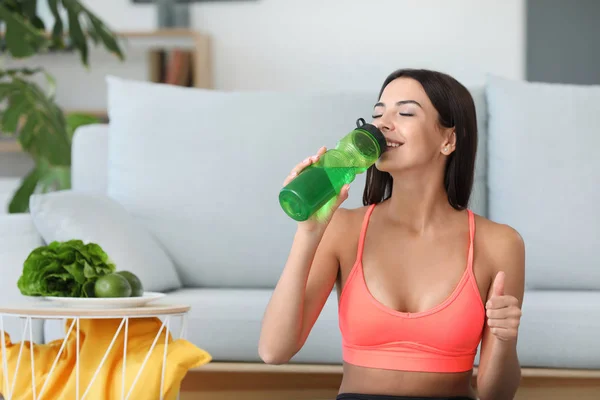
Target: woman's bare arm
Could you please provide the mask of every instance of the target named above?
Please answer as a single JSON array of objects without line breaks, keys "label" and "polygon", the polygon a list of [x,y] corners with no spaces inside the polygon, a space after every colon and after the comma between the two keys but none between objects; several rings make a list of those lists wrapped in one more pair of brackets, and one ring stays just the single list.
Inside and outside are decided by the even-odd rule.
[{"label": "woman's bare arm", "polygon": [[477,380],[478,393],[480,400],[512,400],[519,386],[521,375],[520,366],[516,349],[519,324],[524,293],[525,265],[525,247],[521,236],[513,229],[505,225],[496,225],[493,233],[486,238],[489,242],[490,261],[493,267],[493,283],[490,287],[486,304],[486,324],[484,328],[479,369]]},{"label": "woman's bare arm", "polygon": [[280,364],[288,362],[303,346],[311,330],[334,287],[339,269],[339,263],[336,245],[344,224],[346,210],[339,209],[335,214],[324,232],[299,228],[296,233],[287,262],[267,307],[263,320],[259,344],[259,355],[264,362],[271,364]]},{"label": "woman's bare arm", "polygon": [[[264,362],[271,364],[279,364],[287,362],[300,350],[334,287],[339,268],[338,254],[336,248],[339,230],[344,220],[345,211],[337,209],[348,197],[349,185],[344,185],[333,204],[324,209],[326,213],[321,212],[305,221],[299,223],[287,261],[264,314],[258,349],[259,355]],[[307,158],[294,167],[284,182],[284,186],[293,180],[308,166],[319,161],[320,157],[328,150],[322,146],[315,155]]]}]

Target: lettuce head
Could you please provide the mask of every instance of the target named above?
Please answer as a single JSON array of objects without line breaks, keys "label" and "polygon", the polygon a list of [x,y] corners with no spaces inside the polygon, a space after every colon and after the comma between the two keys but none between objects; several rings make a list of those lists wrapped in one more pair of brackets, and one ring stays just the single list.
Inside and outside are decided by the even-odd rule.
[{"label": "lettuce head", "polygon": [[22,274],[16,284],[23,295],[34,296],[81,297],[94,297],[93,289],[95,282],[99,277],[114,272],[117,268],[110,260],[107,254],[98,244],[92,243],[85,244],[80,239],[61,242],[55,241],[46,246],[42,246],[33,250],[24,262]]}]

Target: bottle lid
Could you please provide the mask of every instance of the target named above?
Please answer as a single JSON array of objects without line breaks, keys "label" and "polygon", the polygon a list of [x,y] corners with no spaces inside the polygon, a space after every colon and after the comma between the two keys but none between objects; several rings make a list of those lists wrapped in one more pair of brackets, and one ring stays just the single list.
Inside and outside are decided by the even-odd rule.
[{"label": "bottle lid", "polygon": [[364,118],[359,118],[357,121],[357,129],[361,129],[366,131],[373,136],[378,143],[380,148],[380,155],[384,153],[387,149],[387,141],[381,131],[375,126],[371,124],[365,122]]}]

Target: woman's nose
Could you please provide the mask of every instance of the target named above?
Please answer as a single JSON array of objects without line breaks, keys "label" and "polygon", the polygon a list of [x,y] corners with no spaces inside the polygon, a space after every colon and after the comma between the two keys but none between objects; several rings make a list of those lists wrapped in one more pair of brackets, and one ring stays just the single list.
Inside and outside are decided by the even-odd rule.
[{"label": "woman's nose", "polygon": [[389,120],[386,116],[382,116],[375,124],[375,125],[380,131],[385,132],[389,132],[394,130],[394,126],[393,122]]}]

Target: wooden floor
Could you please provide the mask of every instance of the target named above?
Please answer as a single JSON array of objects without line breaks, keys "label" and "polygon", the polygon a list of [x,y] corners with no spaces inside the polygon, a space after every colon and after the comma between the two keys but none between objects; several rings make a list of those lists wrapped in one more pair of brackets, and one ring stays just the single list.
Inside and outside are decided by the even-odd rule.
[{"label": "wooden floor", "polygon": [[[298,365],[271,366],[262,364],[242,363],[219,363],[215,362],[189,372],[182,385],[181,400],[276,400],[334,400],[341,381],[341,366]],[[522,369],[522,383],[514,400],[600,400],[600,371],[578,370]]]}]

